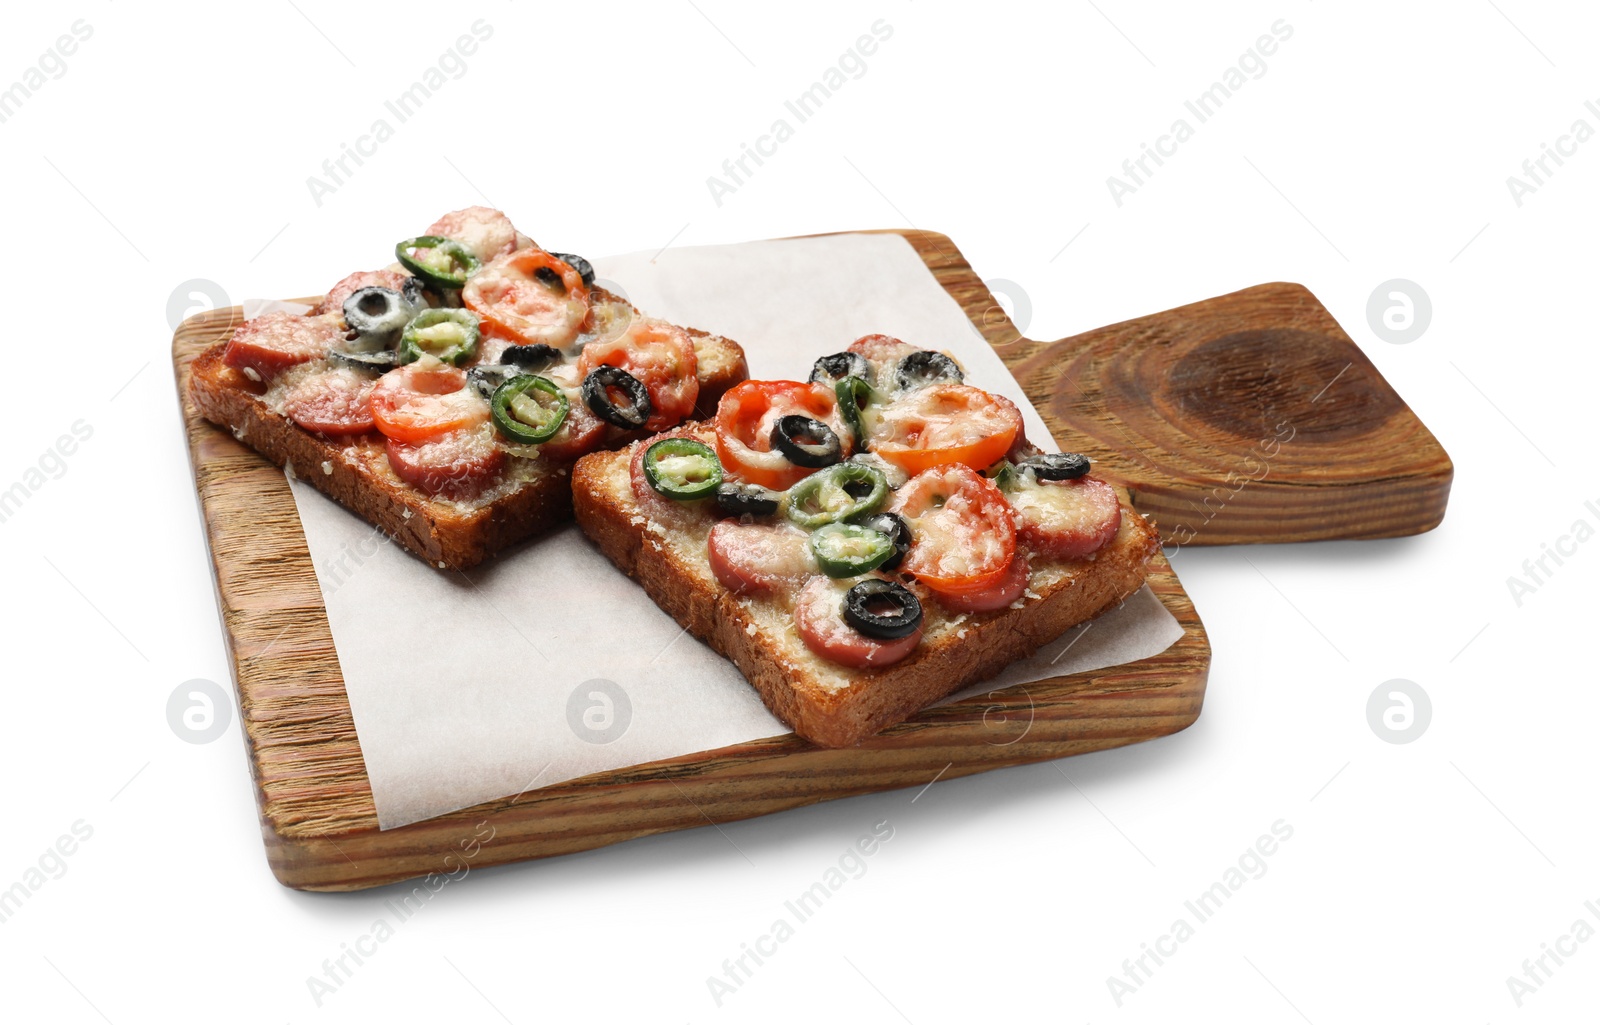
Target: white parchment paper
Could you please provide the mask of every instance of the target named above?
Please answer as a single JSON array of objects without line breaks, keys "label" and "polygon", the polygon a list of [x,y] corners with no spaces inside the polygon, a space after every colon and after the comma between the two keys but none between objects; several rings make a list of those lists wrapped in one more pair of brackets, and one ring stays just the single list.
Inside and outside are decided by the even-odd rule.
[{"label": "white parchment paper", "polygon": [[[387,829],[591,773],[788,733],[732,665],[686,633],[570,526],[465,573],[430,568],[384,535],[291,475],[291,483],[320,583],[382,828]],[[752,378],[805,378],[816,356],[839,350],[861,334],[880,332],[956,355],[974,385],[1008,395],[1022,410],[1030,439],[1054,447],[1041,421],[1007,370],[905,240],[896,235],[848,235],[623,255],[595,262],[599,278],[652,315],[726,335],[745,346]],[[1183,631],[1147,588],[1112,612],[1068,634],[970,693],[1128,662],[1166,650]]]}]

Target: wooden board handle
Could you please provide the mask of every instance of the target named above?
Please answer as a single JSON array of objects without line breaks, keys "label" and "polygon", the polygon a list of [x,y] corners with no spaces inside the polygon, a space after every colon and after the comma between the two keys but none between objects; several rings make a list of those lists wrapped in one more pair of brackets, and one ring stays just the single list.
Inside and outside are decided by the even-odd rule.
[{"label": "wooden board handle", "polygon": [[1301,285],[1274,282],[1049,343],[1002,335],[996,346],[1064,449],[1084,451],[1106,476],[1130,487],[1136,508],[1152,517],[1168,545],[1208,545],[1403,536],[1433,529],[1444,515],[1454,468],[1442,447],[1312,293]]}]

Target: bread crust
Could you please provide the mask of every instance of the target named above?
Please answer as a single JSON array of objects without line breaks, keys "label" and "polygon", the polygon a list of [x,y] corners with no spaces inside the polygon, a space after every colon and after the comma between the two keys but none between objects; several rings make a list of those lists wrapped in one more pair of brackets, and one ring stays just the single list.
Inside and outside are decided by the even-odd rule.
[{"label": "bread crust", "polygon": [[[267,389],[223,362],[226,341],[204,351],[191,363],[187,395],[200,413],[279,466],[292,466],[294,474],[388,534],[406,548],[440,569],[465,569],[507,548],[570,520],[572,507],[570,466],[560,465],[494,500],[477,506],[431,497],[400,480],[389,468],[381,439],[371,434],[356,438],[332,438],[304,430],[287,417],[273,411],[261,397]],[[743,351],[735,342],[687,327],[698,352],[705,350],[696,415],[707,416],[723,393],[749,376]],[[608,444],[621,445],[637,434],[617,434]]]},{"label": "bread crust", "polygon": [[574,513],[580,526],[610,560],[640,584],[649,596],[688,630],[732,661],[760,694],[767,707],[800,736],[825,748],[850,747],[954,692],[993,675],[1066,631],[1117,605],[1143,585],[1149,561],[1160,548],[1156,529],[1124,503],[1118,535],[1092,558],[1051,564],[1064,572],[1048,586],[1014,606],[992,612],[969,614],[960,627],[925,639],[909,657],[889,667],[849,671],[851,681],[843,687],[824,679],[840,670],[806,650],[796,637],[779,636],[770,622],[763,624],[751,601],[723,589],[703,566],[697,566],[640,512],[627,480],[632,444],[626,450],[586,454],[574,467],[572,485]]}]

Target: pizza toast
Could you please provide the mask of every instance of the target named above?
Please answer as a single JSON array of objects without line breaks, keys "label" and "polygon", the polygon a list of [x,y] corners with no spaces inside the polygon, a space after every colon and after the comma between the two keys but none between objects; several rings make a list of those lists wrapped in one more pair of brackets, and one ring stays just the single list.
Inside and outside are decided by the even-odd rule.
[{"label": "pizza toast", "polygon": [[[716,419],[581,458],[573,470],[574,511],[580,526],[602,552],[684,627],[735,663],[772,711],[803,737],[826,748],[851,746],[963,687],[987,678],[1068,630],[1115,606],[1141,587],[1160,542],[1155,529],[1077,455],[1041,453],[1022,437],[1020,415],[1005,398],[963,385],[953,359],[871,335],[844,353],[820,359],[810,382],[744,382],[723,395]],[[825,465],[784,467],[778,453]]]}]

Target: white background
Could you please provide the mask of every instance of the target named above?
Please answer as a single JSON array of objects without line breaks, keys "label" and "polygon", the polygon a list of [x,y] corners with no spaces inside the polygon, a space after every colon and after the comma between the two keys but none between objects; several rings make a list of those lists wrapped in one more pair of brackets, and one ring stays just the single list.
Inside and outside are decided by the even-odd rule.
[{"label": "white background", "polygon": [[[6,406],[1,489],[24,474],[81,417],[94,435],[5,522],[7,696],[0,764],[7,780],[0,887],[11,886],[80,818],[94,833],[0,930],[0,977],[8,1019],[75,1021],[661,1020],[1154,1021],[1571,1021],[1600,997],[1600,941],[1581,944],[1518,1008],[1505,982],[1600,904],[1595,866],[1593,592],[1600,545],[1584,544],[1518,605],[1506,581],[1600,505],[1592,448],[1597,139],[1586,143],[1518,206],[1505,182],[1600,100],[1594,10],[1546,2],[1134,4],[810,4],[767,11],[715,0],[637,6],[275,3],[152,10],[87,1],[7,11],[0,89],[82,17],[94,33],[1,127],[9,349],[21,357]],[[1148,744],[473,874],[442,892],[318,1007],[305,981],[371,928],[391,891],[319,896],[282,889],[266,870],[237,719],[218,743],[192,746],[168,728],[166,701],[181,681],[228,677],[169,368],[168,297],[189,278],[218,282],[229,299],[316,293],[452,207],[497,203],[545,245],[595,254],[908,223],[949,233],[984,278],[1004,280],[1028,335],[1045,340],[1268,280],[1303,281],[1324,301],[1457,461],[1445,525],[1417,539],[1179,552],[1175,563],[1216,649],[1203,718],[1186,733]],[[1119,207],[1105,183],[1281,18],[1294,34],[1195,137]],[[860,836],[887,819],[895,837],[720,1008],[707,986]],[[494,34],[451,80],[319,206],[306,184],[480,17]],[[1119,1008],[1107,984],[1279,819],[1293,838]],[[706,184],[881,17],[894,34],[747,182],[715,204]],[[1390,345],[1367,326],[1367,296],[1393,277],[1425,287],[1434,319],[1419,341]],[[1368,725],[1368,695],[1391,678],[1413,679],[1431,696],[1432,724],[1413,743],[1389,744]]]}]

